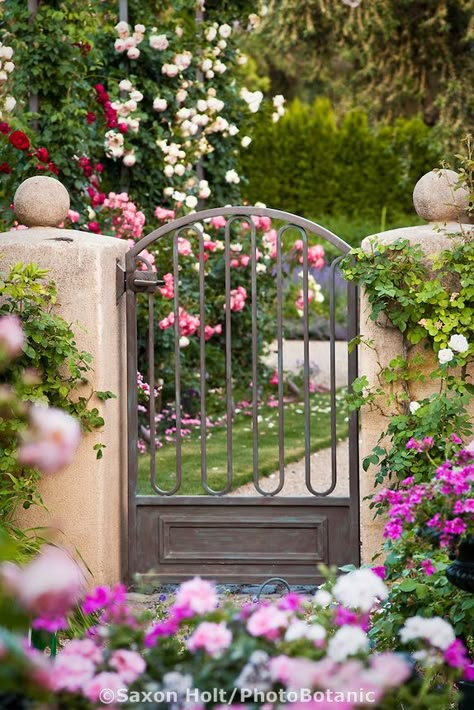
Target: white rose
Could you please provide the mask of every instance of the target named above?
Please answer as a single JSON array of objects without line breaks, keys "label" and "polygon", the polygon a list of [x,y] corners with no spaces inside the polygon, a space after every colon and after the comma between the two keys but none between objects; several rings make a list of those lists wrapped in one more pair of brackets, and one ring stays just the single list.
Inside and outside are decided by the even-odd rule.
[{"label": "white rose", "polygon": [[451,337],[448,343],[448,347],[457,352],[461,353],[466,352],[469,348],[469,344],[467,340],[463,335],[459,334],[455,334],[451,336]]},{"label": "white rose", "polygon": [[226,172],[225,179],[229,184],[236,184],[240,183],[240,178],[238,174],[235,170],[231,169]]},{"label": "white rose", "polygon": [[203,113],[207,110],[208,106],[207,101],[200,99],[199,101],[198,99],[196,106],[197,106],[197,110],[201,113]]},{"label": "white rose", "polygon": [[184,165],[179,163],[174,166],[174,170],[175,174],[179,176],[183,176],[185,172],[185,167]]},{"label": "white rose", "polygon": [[3,59],[10,60],[12,57],[14,52],[13,51],[12,47],[8,46],[3,46],[1,47],[0,48],[0,57],[5,58]]},{"label": "white rose", "polygon": [[175,201],[180,203],[184,202],[185,198],[186,198],[186,194],[180,191],[174,191],[172,196]]},{"label": "white rose", "polygon": [[179,347],[182,348],[186,347],[188,346],[190,342],[188,338],[185,336],[181,336],[179,340]]},{"label": "white rose", "polygon": [[131,152],[126,154],[123,158],[123,164],[127,167],[132,167],[136,162],[136,156]]},{"label": "white rose", "polygon": [[193,195],[190,195],[185,198],[185,203],[188,208],[193,209],[197,206],[198,202],[197,198]]},{"label": "white rose", "polygon": [[142,24],[138,24],[134,26],[134,30],[135,32],[140,34],[144,34],[146,30],[145,26]]},{"label": "white rose", "polygon": [[140,50],[134,46],[127,51],[127,54],[128,58],[133,59],[138,59],[138,58],[140,55]]},{"label": "white rose", "polygon": [[409,410],[411,414],[415,414],[415,412],[422,406],[416,401],[411,401],[409,405]]},{"label": "white rose", "polygon": [[173,176],[174,172],[174,167],[171,165],[166,165],[163,172],[164,172],[164,175],[169,178]]},{"label": "white rose", "polygon": [[168,187],[165,187],[163,191],[164,196],[169,197],[171,197],[172,196],[174,191],[173,187]]},{"label": "white rose", "polygon": [[228,24],[224,24],[219,27],[219,34],[222,38],[226,39],[230,36],[232,31],[230,26]]},{"label": "white rose", "polygon": [[176,99],[178,103],[183,103],[187,97],[188,96],[188,92],[184,89],[180,89],[176,94]]},{"label": "white rose", "polygon": [[207,79],[210,79],[214,78],[215,75],[213,70],[208,70],[205,75]]},{"label": "white rose", "polygon": [[119,35],[123,35],[125,36],[129,34],[129,27],[128,23],[124,21],[120,21],[115,27],[115,29]]},{"label": "white rose", "polygon": [[167,101],[164,99],[157,97],[156,97],[153,102],[153,109],[160,112],[165,111],[167,108]]},{"label": "white rose", "polygon": [[119,85],[119,89],[122,91],[130,92],[133,88],[132,83],[127,79],[125,79],[120,81]]},{"label": "white rose", "polygon": [[213,25],[206,30],[205,35],[207,41],[211,42],[216,38],[217,34],[217,30]]},{"label": "white rose", "polygon": [[0,70],[0,83],[4,83],[7,81],[8,77],[6,71],[2,70]]},{"label": "white rose", "polygon": [[143,95],[140,91],[136,90],[130,92],[130,99],[131,99],[136,102],[139,102],[143,100]]},{"label": "white rose", "polygon": [[331,594],[326,590],[322,589],[318,589],[314,595],[313,598],[314,603],[322,607],[327,607],[332,602],[333,598]]},{"label": "white rose", "polygon": [[8,73],[9,73],[13,72],[15,68],[15,64],[13,62],[9,61],[6,61],[4,65],[4,70]]},{"label": "white rose", "polygon": [[137,108],[137,104],[135,100],[131,99],[126,102],[125,101],[124,107],[130,112],[132,112],[136,110]]},{"label": "white rose", "polygon": [[449,348],[443,348],[445,349],[440,349],[438,353],[438,359],[440,364],[446,364],[453,360],[454,356],[454,355],[453,351]]},{"label": "white rose", "polygon": [[162,69],[162,73],[171,78],[172,78],[176,77],[179,71],[179,69],[176,65],[172,64],[163,64]]},{"label": "white rose", "polygon": [[5,99],[5,110],[8,112],[12,112],[14,109],[16,105],[16,100],[15,98],[11,96],[7,96]]},{"label": "white rose", "polygon": [[219,41],[217,46],[222,50],[226,48],[227,46],[227,42],[223,39]]},{"label": "white rose", "polygon": [[242,147],[247,148],[250,144],[252,141],[252,139],[248,136],[244,136],[241,141],[241,143]]},{"label": "white rose", "polygon": [[229,134],[232,136],[236,135],[239,131],[239,129],[233,124],[229,126]]},{"label": "white rose", "polygon": [[149,40],[149,44],[151,48],[159,51],[163,51],[167,49],[169,45],[169,42],[166,35],[152,35]]}]

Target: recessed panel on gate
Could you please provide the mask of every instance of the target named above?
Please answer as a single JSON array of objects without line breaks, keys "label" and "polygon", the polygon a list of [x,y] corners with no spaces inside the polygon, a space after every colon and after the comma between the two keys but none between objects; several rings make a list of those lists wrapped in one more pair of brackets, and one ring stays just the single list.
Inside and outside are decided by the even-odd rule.
[{"label": "recessed panel on gate", "polygon": [[213,499],[190,498],[162,501],[163,504],[137,505],[137,537],[144,542],[139,547],[138,571],[159,583],[180,582],[194,574],[229,582],[260,582],[266,577],[274,575],[283,576],[292,584],[314,584],[317,578],[317,566],[322,563],[343,564],[346,560],[350,527],[348,523],[349,501],[345,499],[332,499],[330,503],[308,499],[270,499],[262,506],[262,499],[232,500],[232,504],[224,505]]}]

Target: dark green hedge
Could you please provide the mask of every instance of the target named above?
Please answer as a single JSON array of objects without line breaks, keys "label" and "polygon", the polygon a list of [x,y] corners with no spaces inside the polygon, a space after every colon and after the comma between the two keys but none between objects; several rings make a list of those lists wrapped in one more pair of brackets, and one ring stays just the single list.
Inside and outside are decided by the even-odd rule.
[{"label": "dark green hedge", "polygon": [[243,188],[244,197],[250,202],[261,201],[270,206],[314,218],[320,215],[349,215],[379,216],[385,206],[389,219],[398,214],[409,213],[413,210],[412,199],[413,187],[421,175],[438,165],[441,157],[441,147],[434,138],[432,131],[421,119],[399,119],[393,125],[370,128],[367,114],[359,110],[350,111],[338,123],[329,100],[318,98],[312,106],[296,101],[289,106],[285,115],[278,123],[269,124],[268,117],[262,116],[249,148],[242,152],[242,171],[249,181]]}]

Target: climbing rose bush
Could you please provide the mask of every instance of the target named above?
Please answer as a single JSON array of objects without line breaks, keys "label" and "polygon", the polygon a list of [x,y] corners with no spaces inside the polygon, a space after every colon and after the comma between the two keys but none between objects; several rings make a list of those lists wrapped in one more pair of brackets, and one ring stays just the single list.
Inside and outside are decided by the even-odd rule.
[{"label": "climbing rose bush", "polygon": [[[62,556],[67,568],[61,581],[54,572],[49,578],[41,570],[53,550],[49,548],[23,572],[3,566],[1,573],[0,612],[9,606],[18,622],[14,634],[1,630],[2,668],[23,679],[22,689],[29,698],[53,699],[68,708],[131,707],[150,695],[159,707],[170,701],[176,707],[221,707],[228,703],[235,707],[262,707],[269,704],[298,708],[324,702],[341,704],[344,708],[367,707],[392,708],[402,703],[411,708],[447,708],[455,698],[453,683],[460,678],[474,678],[474,672],[462,643],[457,639],[451,626],[441,618],[409,618],[394,643],[394,650],[379,653],[369,643],[367,632],[371,617],[388,595],[381,578],[368,569],[358,570],[336,581],[332,579],[311,598],[291,592],[275,602],[256,600],[240,608],[228,600],[219,600],[214,583],[198,578],[183,583],[172,601],[158,609],[159,620],[151,621],[151,612],[138,613],[128,606],[124,586],[98,587],[83,597],[82,608],[91,625],[83,636],[67,642],[55,659],[39,658],[20,634],[21,625],[39,614],[55,618],[69,612],[81,589],[80,578],[62,551],[53,552],[58,562]],[[15,573],[29,588],[20,596],[14,594]],[[403,651],[413,651],[412,660]]]}]

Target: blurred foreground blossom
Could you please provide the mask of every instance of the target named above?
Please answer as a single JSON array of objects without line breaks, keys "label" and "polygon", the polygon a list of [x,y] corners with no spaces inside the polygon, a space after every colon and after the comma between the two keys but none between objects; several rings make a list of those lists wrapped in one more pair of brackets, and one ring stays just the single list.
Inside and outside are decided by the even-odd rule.
[{"label": "blurred foreground blossom", "polygon": [[31,428],[24,433],[24,440],[18,455],[19,462],[24,465],[38,468],[45,473],[53,473],[71,462],[77,449],[80,438],[80,426],[78,420],[61,410],[38,405],[33,405],[30,411]]},{"label": "blurred foreground blossom", "polygon": [[16,315],[10,314],[12,315],[6,315],[0,318],[0,357],[5,357],[9,359],[17,356],[21,353],[23,345],[25,341],[25,337],[20,320]]}]

